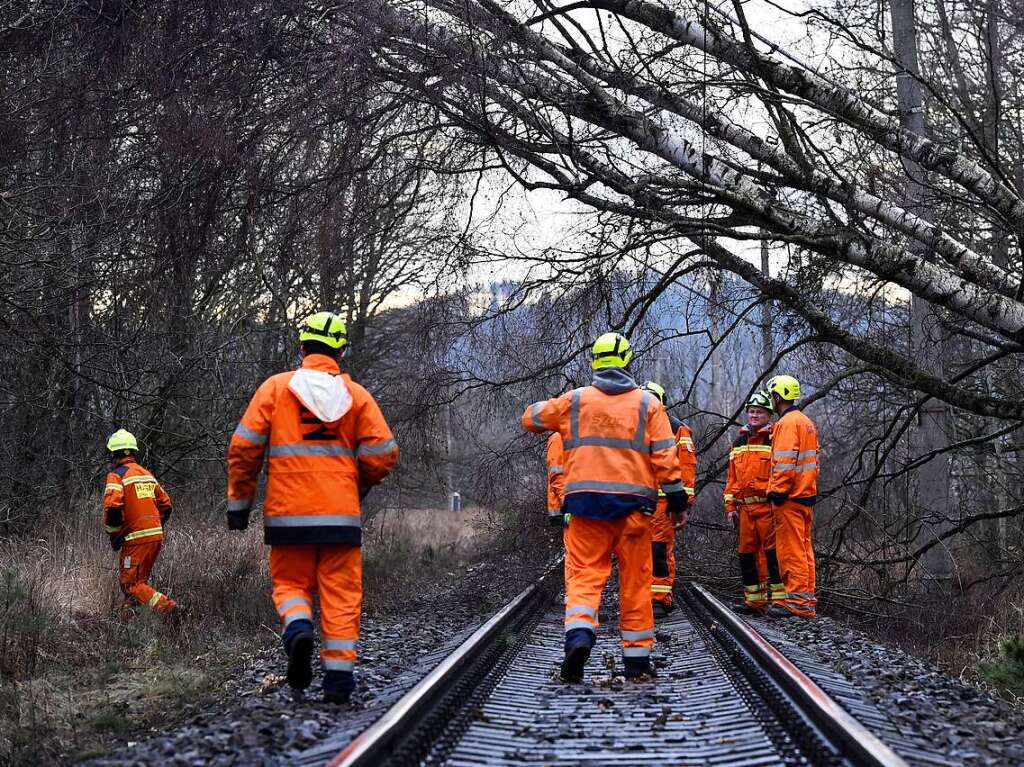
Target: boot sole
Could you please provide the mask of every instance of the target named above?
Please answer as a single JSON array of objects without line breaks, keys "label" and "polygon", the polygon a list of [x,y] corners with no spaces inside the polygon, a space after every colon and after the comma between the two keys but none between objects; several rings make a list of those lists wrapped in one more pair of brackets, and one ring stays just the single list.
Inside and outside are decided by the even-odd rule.
[{"label": "boot sole", "polygon": [[287,670],[287,682],[293,689],[304,690],[310,686],[312,679],[311,661],[314,644],[312,635],[306,634],[300,634],[292,640],[288,655],[289,659]]},{"label": "boot sole", "polygon": [[571,649],[566,655],[561,667],[561,677],[563,681],[570,683],[577,683],[582,682],[583,676],[583,669],[590,655],[590,648],[585,646],[579,646]]}]

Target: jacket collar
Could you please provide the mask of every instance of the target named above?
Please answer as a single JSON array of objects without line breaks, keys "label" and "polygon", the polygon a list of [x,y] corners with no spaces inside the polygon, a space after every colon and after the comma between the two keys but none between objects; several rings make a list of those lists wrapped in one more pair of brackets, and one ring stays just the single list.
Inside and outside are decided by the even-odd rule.
[{"label": "jacket collar", "polygon": [[311,369],[336,375],[340,373],[340,368],[336,360],[326,355],[320,354],[308,354],[302,360],[301,367],[305,369]]},{"label": "jacket collar", "polygon": [[631,375],[621,368],[604,368],[594,372],[592,384],[604,393],[613,395],[624,393],[639,388]]}]

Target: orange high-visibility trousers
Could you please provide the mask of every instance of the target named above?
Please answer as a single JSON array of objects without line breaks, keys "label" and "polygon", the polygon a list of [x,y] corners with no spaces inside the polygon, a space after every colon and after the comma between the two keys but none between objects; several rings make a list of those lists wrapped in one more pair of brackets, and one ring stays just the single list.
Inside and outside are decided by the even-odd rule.
[{"label": "orange high-visibility trousers", "polygon": [[[767,606],[772,590],[780,599],[782,589],[775,554],[775,539],[774,520],[771,507],[768,503],[746,503],[738,506],[738,543],[737,548],[744,587],[744,601],[749,607],[759,610]],[[769,556],[773,560],[770,568],[768,562]]]},{"label": "orange high-visibility trousers", "polygon": [[301,619],[313,621],[313,596],[319,593],[321,636],[321,658],[325,670],[352,671],[357,657],[356,644],[359,637],[362,595],[362,567],[360,546],[345,544],[271,545],[270,566],[273,599],[285,629],[293,621]]},{"label": "orange high-visibility trousers", "polygon": [[565,534],[565,568],[566,590],[565,632],[581,628],[596,632],[601,595],[611,571],[611,556],[614,551],[618,562],[620,590],[620,627],[624,658],[649,658],[654,639],[654,619],[651,598],[651,536],[649,519],[637,511],[623,518],[604,520],[572,516]]},{"label": "orange high-visibility trousers", "polygon": [[806,617],[816,617],[815,568],[812,534],[814,511],[813,506],[807,506],[791,500],[772,506],[774,521],[776,549],[782,578],[786,594],[781,602],[784,607],[794,614]]},{"label": "orange high-visibility trousers", "polygon": [[119,552],[119,579],[121,587],[127,597],[132,597],[140,603],[158,612],[164,612],[170,604],[170,599],[147,583],[162,545],[162,539],[123,544]]},{"label": "orange high-visibility trousers", "polygon": [[677,572],[675,553],[675,528],[667,509],[667,500],[662,495],[658,501],[655,513],[651,519],[652,553],[652,601],[671,606],[673,603],[673,590]]}]

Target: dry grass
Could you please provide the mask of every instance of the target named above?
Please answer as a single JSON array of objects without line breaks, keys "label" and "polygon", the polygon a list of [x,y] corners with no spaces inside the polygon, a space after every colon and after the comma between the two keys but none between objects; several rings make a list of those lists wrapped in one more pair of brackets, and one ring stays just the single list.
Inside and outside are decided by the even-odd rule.
[{"label": "dry grass", "polygon": [[275,617],[267,590],[266,560],[258,528],[231,537],[220,527],[184,519],[173,519],[151,583],[180,602],[182,609],[178,625],[166,625],[142,608],[129,618],[120,611],[122,597],[116,581],[116,557],[93,516],[51,523],[40,538],[0,543],[0,722],[0,763],[33,764],[62,761],[102,748],[111,737],[136,732],[162,720],[165,711],[218,688],[244,651],[254,649],[254,642],[272,640],[271,633],[260,627],[273,625]]},{"label": "dry grass", "polygon": [[[66,762],[108,749],[112,743],[142,736],[153,726],[166,728],[182,717],[182,706],[210,700],[253,651],[276,642],[277,619],[269,594],[268,558],[258,521],[244,533],[228,533],[219,514],[189,518],[180,511],[200,506],[184,503],[177,507],[151,582],[180,603],[180,623],[170,627],[142,608],[126,620],[119,609],[122,599],[116,578],[116,559],[94,515],[49,523],[34,540],[0,541],[0,764],[31,765]],[[381,512],[367,525],[364,550],[364,580],[367,609],[377,612],[402,611],[410,588],[415,593],[427,581],[445,578],[479,551],[478,512]],[[81,507],[99,507],[93,498]]]}]

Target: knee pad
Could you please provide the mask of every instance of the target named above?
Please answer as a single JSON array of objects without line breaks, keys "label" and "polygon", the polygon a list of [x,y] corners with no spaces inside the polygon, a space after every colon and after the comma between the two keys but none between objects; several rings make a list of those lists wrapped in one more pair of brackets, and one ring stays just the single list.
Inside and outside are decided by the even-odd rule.
[{"label": "knee pad", "polygon": [[656,541],[652,543],[652,564],[654,577],[669,577],[668,558],[668,551],[666,542]]}]

